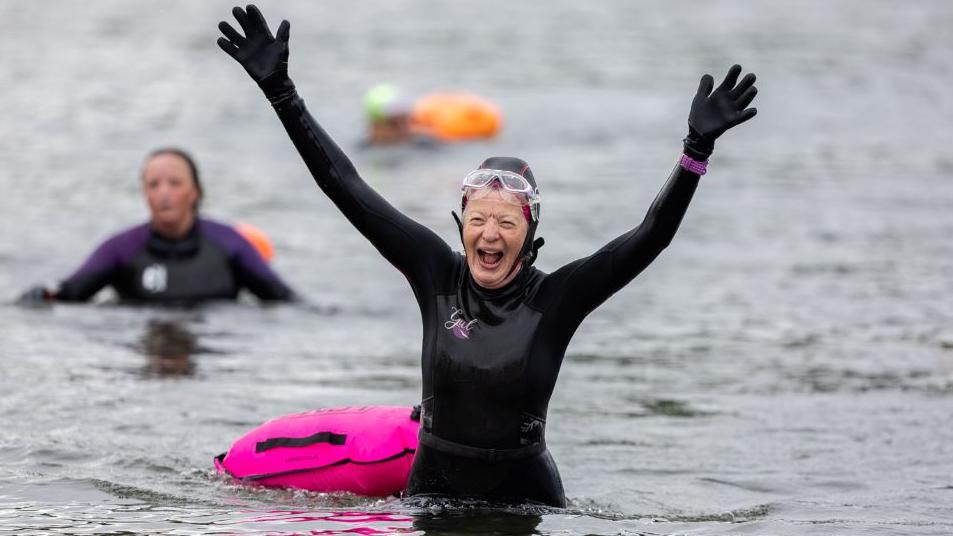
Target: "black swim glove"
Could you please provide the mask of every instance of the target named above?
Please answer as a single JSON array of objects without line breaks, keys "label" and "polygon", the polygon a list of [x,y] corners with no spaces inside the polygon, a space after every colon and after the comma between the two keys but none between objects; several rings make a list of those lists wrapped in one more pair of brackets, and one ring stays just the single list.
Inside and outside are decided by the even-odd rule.
[{"label": "black swim glove", "polygon": [[52,292],[42,286],[34,286],[23,293],[16,299],[15,303],[19,305],[27,305],[25,306],[37,305],[53,301],[54,297]]},{"label": "black swim glove", "polygon": [[736,64],[730,68],[723,82],[713,92],[714,78],[707,74],[702,77],[697,93],[693,101],[688,119],[689,134],[683,141],[686,155],[697,161],[706,161],[712,152],[715,140],[727,130],[754,117],[757,112],[756,108],[745,109],[757,95],[757,88],[753,86],[757,77],[752,73],[747,74],[741,81],[737,82],[738,77],[742,70],[741,66]]},{"label": "black swim glove", "polygon": [[255,5],[249,4],[245,11],[240,7],[234,7],[232,13],[244,32],[244,37],[228,23],[222,20],[217,26],[225,37],[220,37],[216,43],[240,64],[263,91],[268,99],[275,104],[293,95],[295,91],[294,84],[288,75],[288,66],[289,50],[288,44],[290,24],[287,20],[283,20],[278,28],[277,33],[273,36],[262,14]]}]

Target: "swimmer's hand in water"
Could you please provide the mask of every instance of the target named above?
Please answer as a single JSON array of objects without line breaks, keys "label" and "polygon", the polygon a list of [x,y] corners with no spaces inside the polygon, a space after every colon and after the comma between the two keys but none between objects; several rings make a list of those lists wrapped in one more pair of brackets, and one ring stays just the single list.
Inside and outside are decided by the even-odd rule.
[{"label": "swimmer's hand in water", "polygon": [[53,293],[44,287],[39,285],[31,288],[24,292],[16,299],[15,304],[23,306],[34,306],[52,302],[54,298]]},{"label": "swimmer's hand in water", "polygon": [[284,19],[273,36],[262,14],[255,5],[250,4],[244,10],[240,7],[234,7],[232,13],[244,32],[244,36],[223,20],[217,25],[224,36],[218,39],[217,44],[241,65],[262,90],[273,104],[294,93],[294,85],[288,75],[288,66],[289,50],[288,44],[290,23]]},{"label": "swimmer's hand in water", "polygon": [[701,161],[707,160],[713,150],[715,140],[727,130],[754,117],[757,112],[756,108],[746,108],[757,95],[757,89],[754,85],[757,76],[750,72],[738,83],[738,77],[742,70],[741,66],[736,64],[730,68],[723,82],[713,92],[714,78],[706,73],[701,79],[697,93],[693,100],[688,120],[689,134],[684,140],[685,153],[691,158]]}]

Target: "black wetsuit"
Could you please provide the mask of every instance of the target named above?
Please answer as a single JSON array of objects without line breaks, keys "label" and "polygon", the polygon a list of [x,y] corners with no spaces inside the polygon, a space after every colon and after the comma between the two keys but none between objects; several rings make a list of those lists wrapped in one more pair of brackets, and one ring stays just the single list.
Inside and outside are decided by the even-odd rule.
[{"label": "black wetsuit", "polygon": [[122,301],[177,304],[224,299],[235,299],[242,288],[246,288],[262,300],[289,300],[293,294],[250,243],[231,227],[208,219],[200,218],[183,238],[170,240],[153,231],[149,224],[142,224],[118,233],[99,246],[76,272],[60,284],[52,296],[59,301],[86,301],[105,286],[111,285]]},{"label": "black wetsuit", "polygon": [[350,161],[308,113],[302,100],[293,91],[273,101],[276,111],[319,186],[353,224],[409,280],[421,311],[423,326],[422,359],[422,436],[408,484],[408,494],[466,497],[510,501],[533,501],[556,506],[566,505],[562,482],[544,441],[547,408],[568,342],[584,317],[643,270],[670,242],[698,184],[699,176],[677,166],[641,224],[594,253],[547,274],[533,267],[523,267],[513,281],[499,290],[482,289],[474,283],[465,260],[434,233],[397,211],[361,179]]}]

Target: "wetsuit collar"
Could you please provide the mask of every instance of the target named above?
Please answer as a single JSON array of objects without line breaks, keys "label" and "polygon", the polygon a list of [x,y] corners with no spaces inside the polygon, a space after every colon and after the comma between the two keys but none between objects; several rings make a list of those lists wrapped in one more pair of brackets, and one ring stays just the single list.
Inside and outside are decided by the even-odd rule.
[{"label": "wetsuit collar", "polygon": [[185,235],[181,238],[175,239],[166,237],[162,235],[156,230],[150,227],[150,235],[147,244],[149,250],[158,256],[168,258],[179,258],[192,256],[199,250],[199,237],[198,228],[200,220],[196,218],[192,225]]},{"label": "wetsuit collar", "polygon": [[467,266],[466,273],[467,283],[472,290],[480,296],[487,299],[495,299],[503,297],[507,297],[521,291],[529,280],[532,267],[524,262],[513,280],[501,287],[493,289],[485,288],[476,283]]}]

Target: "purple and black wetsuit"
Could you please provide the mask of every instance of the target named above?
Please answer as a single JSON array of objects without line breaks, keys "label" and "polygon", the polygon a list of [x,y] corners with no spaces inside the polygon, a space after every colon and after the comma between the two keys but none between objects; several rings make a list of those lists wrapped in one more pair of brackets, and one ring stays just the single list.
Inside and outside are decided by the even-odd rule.
[{"label": "purple and black wetsuit", "polygon": [[155,232],[148,223],[133,227],[112,237],[99,246],[80,268],[61,284],[53,296],[59,301],[85,301],[107,285],[112,285],[122,302],[189,303],[211,300],[234,300],[242,288],[246,288],[262,300],[291,300],[294,293],[275,273],[252,245],[230,226],[200,217],[184,238],[168,239]]}]

